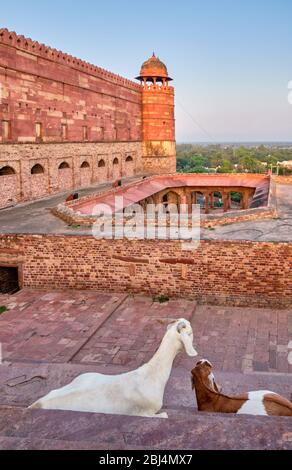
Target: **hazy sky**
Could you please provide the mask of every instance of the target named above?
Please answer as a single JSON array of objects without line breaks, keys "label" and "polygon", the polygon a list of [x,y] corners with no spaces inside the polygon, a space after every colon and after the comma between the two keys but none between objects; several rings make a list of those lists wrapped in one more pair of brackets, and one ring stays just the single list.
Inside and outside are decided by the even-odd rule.
[{"label": "hazy sky", "polygon": [[292,141],[292,104],[288,104],[288,82],[292,80],[292,0],[149,0],[143,1],[121,0],[24,0],[14,0],[1,3],[0,25],[64,51],[129,78],[137,76],[142,62],[148,58],[154,50],[167,65],[176,90],[177,141]]}]

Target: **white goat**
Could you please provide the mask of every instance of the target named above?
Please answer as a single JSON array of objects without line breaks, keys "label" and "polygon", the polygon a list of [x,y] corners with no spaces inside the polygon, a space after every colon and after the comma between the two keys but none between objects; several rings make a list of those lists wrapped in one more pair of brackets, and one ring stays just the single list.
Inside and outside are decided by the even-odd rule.
[{"label": "white goat", "polygon": [[149,362],[136,370],[123,374],[112,376],[95,373],[88,373],[79,376],[70,384],[60,389],[51,392],[46,396],[33,404],[30,408],[35,408],[111,414],[135,416],[168,418],[166,413],[157,414],[162,407],[165,388],[170,376],[173,362],[178,353],[184,350],[190,357],[196,357],[197,353],[193,346],[193,331],[190,323],[184,319],[179,319],[171,322],[168,326],[167,331],[157,352]]}]

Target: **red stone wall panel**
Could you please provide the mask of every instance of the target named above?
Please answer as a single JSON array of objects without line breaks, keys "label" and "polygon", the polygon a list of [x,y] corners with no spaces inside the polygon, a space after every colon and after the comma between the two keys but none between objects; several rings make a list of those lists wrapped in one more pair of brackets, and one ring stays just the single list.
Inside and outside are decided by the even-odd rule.
[{"label": "red stone wall panel", "polygon": [[7,206],[13,205],[21,200],[19,185],[19,179],[17,175],[8,175],[6,176],[0,176],[0,208]]},{"label": "red stone wall panel", "polygon": [[48,194],[49,188],[48,189],[49,185],[48,175],[46,174],[34,174],[36,175],[31,175],[30,184],[31,182],[31,199],[37,199],[43,197]]},{"label": "red stone wall panel", "polygon": [[19,263],[23,263],[24,286],[31,288],[58,289],[88,289],[102,291],[142,293],[149,295],[167,295],[173,297],[187,297],[203,302],[219,304],[264,306],[273,307],[292,307],[292,277],[291,272],[292,246],[288,243],[225,241],[202,241],[198,249],[190,251],[183,250],[182,245],[179,241],[149,240],[97,240],[88,236],[42,236],[0,235],[0,264],[9,258],[9,249],[17,250],[23,254],[18,258]]}]

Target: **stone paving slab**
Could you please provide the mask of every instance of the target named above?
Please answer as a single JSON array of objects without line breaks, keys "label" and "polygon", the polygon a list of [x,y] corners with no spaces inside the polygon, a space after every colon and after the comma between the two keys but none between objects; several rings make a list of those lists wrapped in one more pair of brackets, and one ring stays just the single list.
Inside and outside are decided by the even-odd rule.
[{"label": "stone paving slab", "polygon": [[52,293],[44,293],[25,290],[12,297],[6,304],[10,310],[0,316],[0,338],[4,360],[14,361],[23,360],[42,362],[68,362],[79,350],[125,299],[128,295],[120,294],[115,295],[81,291],[69,293],[56,292]]},{"label": "stone paving slab", "polygon": [[185,318],[191,320],[196,308],[196,303],[188,300],[174,300],[161,304],[153,301],[147,297],[128,297],[118,308],[115,312],[74,358],[73,361],[77,363],[104,364],[108,364],[132,367],[137,367],[149,361],[159,346],[166,331],[166,326],[159,323],[159,319]]},{"label": "stone paving slab", "polygon": [[258,417],[240,416],[190,412],[187,418],[178,411],[175,419],[164,420],[160,419],[150,419],[96,414],[30,410],[23,415],[22,420],[8,425],[0,432],[0,447],[10,445],[20,444],[26,446],[31,442],[34,448],[59,448],[71,442],[75,448],[90,447],[93,442],[96,449],[123,448],[162,449],[166,450],[173,449],[193,450],[202,449],[292,449],[292,421],[288,418]]},{"label": "stone paving slab", "polygon": [[[218,371],[269,372],[292,373],[292,366],[288,360],[292,351],[292,310],[286,310],[205,306],[198,306],[193,302],[185,300],[174,300],[161,304],[147,297],[106,294],[91,292],[51,292],[47,293],[25,290],[8,299],[6,303],[10,311],[0,315],[0,339],[4,360],[11,362],[61,363],[72,362],[79,364],[125,366],[129,368],[135,368],[149,360],[157,349],[165,333],[165,326],[158,324],[158,319],[185,317],[192,321],[195,339],[195,345],[200,355],[210,360]],[[176,363],[187,360],[181,356]],[[185,363],[193,367],[190,361]]]},{"label": "stone paving slab", "polygon": [[292,338],[292,310],[261,309],[207,306],[198,306],[192,321],[197,348],[201,356],[209,359],[217,370],[229,371],[258,372],[278,372],[285,373],[292,372],[292,365],[288,363],[289,343]]}]

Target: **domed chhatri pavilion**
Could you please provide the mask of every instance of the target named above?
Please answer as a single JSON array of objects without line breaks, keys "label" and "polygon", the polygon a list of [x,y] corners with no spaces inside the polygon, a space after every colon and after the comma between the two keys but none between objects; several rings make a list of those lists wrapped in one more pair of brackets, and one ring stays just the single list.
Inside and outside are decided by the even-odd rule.
[{"label": "domed chhatri pavilion", "polygon": [[148,80],[153,80],[154,83],[158,82],[162,82],[164,84],[172,80],[168,75],[168,71],[166,65],[154,54],[148,60],[144,62],[141,68],[140,76],[136,79],[143,80],[145,84]]},{"label": "domed chhatri pavilion", "polygon": [[169,82],[173,80],[169,77],[166,65],[154,54],[141,66],[140,76],[136,78],[140,80],[143,87],[142,108],[143,134],[143,157],[144,167],[146,171],[154,171],[155,173],[172,172],[176,171],[175,123],[174,110],[174,88],[169,86]]}]

